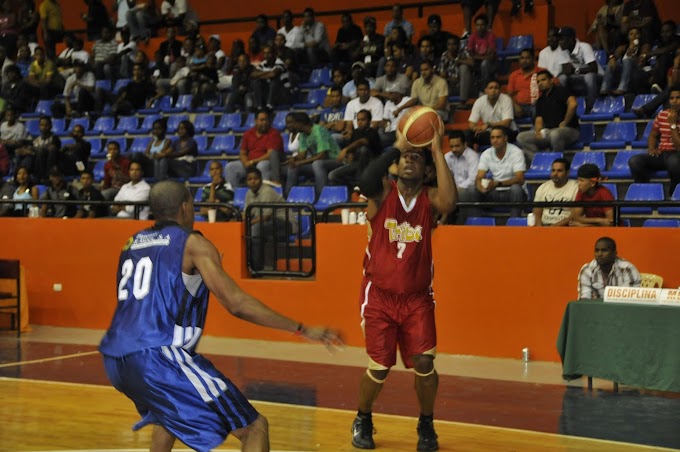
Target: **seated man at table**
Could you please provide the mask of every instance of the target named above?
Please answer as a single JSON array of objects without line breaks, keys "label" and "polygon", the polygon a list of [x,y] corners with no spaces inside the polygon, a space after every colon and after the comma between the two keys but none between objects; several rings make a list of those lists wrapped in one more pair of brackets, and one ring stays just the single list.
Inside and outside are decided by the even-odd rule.
[{"label": "seated man at table", "polygon": [[583,266],[580,271],[578,276],[579,284],[579,300],[600,299],[604,297],[604,290],[606,286],[640,287],[641,281],[641,275],[635,266],[627,260],[617,256],[616,244],[614,240],[608,237],[602,237],[596,241],[594,253],[595,259]]}]

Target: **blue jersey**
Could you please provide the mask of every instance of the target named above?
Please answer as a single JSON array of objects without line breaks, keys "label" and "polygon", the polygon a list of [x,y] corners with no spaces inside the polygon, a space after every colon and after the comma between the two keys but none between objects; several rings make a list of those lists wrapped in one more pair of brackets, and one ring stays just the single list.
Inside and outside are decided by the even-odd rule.
[{"label": "blue jersey", "polygon": [[173,222],[157,224],[151,228],[138,233],[127,241],[120,256],[116,287],[118,303],[112,322],[100,344],[99,350],[105,355],[119,357],[150,347],[170,346],[179,347],[191,352],[195,349],[204,327],[207,310],[209,292],[199,275],[187,275],[182,273],[183,254],[186,242],[192,231],[185,229]]}]

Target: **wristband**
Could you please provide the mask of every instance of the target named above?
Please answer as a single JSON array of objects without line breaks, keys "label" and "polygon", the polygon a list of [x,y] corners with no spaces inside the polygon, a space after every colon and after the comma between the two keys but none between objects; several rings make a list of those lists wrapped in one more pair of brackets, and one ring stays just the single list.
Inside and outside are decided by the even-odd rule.
[{"label": "wristband", "polygon": [[299,336],[302,335],[303,329],[304,331],[304,327],[303,323],[298,323],[296,331],[293,333],[295,336]]}]

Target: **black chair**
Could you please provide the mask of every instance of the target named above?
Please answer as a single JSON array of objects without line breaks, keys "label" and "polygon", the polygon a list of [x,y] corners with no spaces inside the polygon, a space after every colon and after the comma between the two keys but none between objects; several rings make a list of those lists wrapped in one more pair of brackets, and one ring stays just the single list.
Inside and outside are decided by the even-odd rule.
[{"label": "black chair", "polygon": [[20,302],[21,298],[20,283],[20,265],[19,260],[0,260],[0,279],[14,280],[16,283],[16,290],[12,292],[0,292],[0,314],[10,313],[10,328],[16,328],[18,338],[21,334],[21,323]]}]

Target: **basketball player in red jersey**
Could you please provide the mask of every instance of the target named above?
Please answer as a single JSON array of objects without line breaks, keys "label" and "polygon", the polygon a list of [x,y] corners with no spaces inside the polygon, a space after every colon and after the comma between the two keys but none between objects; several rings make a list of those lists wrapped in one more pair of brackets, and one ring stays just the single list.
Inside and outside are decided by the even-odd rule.
[{"label": "basketball player in red jersey", "polygon": [[[372,415],[372,407],[392,366],[396,363],[397,346],[405,366],[415,370],[415,387],[420,407],[420,417],[418,425],[418,451],[438,451],[438,443],[433,424],[433,411],[439,378],[434,367],[436,336],[434,312],[435,307],[432,289],[433,267],[431,237],[435,224],[434,215],[450,213],[454,210],[457,199],[456,187],[441,148],[442,136],[436,136],[429,150],[412,148],[398,131],[394,150],[388,151],[372,162],[362,175],[360,185],[362,192],[368,199],[367,217],[370,222],[370,238],[364,261],[364,276],[360,298],[362,319],[369,362],[369,366],[360,383],[358,414],[352,426],[352,445],[362,449],[374,449]],[[434,166],[438,188],[424,186],[423,181]],[[396,182],[385,178],[389,166],[398,161]]]}]

